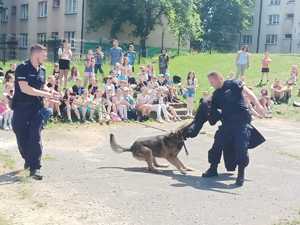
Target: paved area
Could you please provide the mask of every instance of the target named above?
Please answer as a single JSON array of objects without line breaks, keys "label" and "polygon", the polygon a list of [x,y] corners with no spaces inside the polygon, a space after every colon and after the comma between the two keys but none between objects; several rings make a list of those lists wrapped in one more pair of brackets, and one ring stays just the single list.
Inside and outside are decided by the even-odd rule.
[{"label": "paved area", "polygon": [[[206,133],[186,143],[191,154],[187,157],[182,150],[180,157],[185,164],[197,170],[186,175],[182,175],[171,166],[158,174],[147,173],[145,163],[137,161],[128,153],[117,155],[111,151],[108,141],[108,134],[113,132],[120,145],[128,146],[138,137],[158,134],[162,132],[153,129],[131,124],[103,127],[95,125],[73,126],[63,126],[56,128],[51,128],[44,131],[44,138],[45,148],[43,168],[45,179],[41,182],[34,182],[26,178],[25,172],[6,174],[22,166],[17,151],[13,133],[0,131],[0,153],[11,157],[17,162],[13,169],[2,168],[0,179],[0,216],[14,224],[40,224],[88,224],[175,225],[190,224],[209,225],[270,225],[278,223],[281,219],[294,219],[300,211],[300,124],[274,120],[256,121],[256,126],[267,137],[267,143],[250,152],[251,163],[247,171],[247,180],[243,188],[238,188],[234,185],[236,174],[227,173],[222,165],[220,169],[220,177],[213,179],[204,179],[199,176],[208,167],[207,158],[207,152],[212,143],[215,128],[207,127],[203,129]],[[181,124],[175,124],[155,125],[167,129],[174,129]]]}]

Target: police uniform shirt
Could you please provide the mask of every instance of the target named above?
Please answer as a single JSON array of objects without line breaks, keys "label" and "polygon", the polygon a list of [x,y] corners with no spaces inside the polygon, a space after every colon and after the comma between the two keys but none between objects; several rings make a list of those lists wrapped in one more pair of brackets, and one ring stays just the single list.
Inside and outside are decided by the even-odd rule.
[{"label": "police uniform shirt", "polygon": [[249,117],[249,110],[242,93],[244,85],[244,82],[243,82],[239,80],[226,80],[221,88],[216,90],[213,94],[212,101],[212,110],[221,110],[222,114],[222,118],[224,121],[234,119],[232,120],[237,120],[245,118],[245,119]]},{"label": "police uniform shirt", "polygon": [[19,84],[20,81],[24,81],[28,82],[28,85],[36,89],[41,90],[43,89],[45,82],[46,73],[45,69],[41,66],[37,69],[33,66],[30,60],[28,60],[21,64],[16,68],[15,75],[15,91],[13,99],[14,108],[15,107],[21,104],[28,104],[39,107],[39,108],[42,107],[42,97],[28,95],[22,92],[20,87]]}]

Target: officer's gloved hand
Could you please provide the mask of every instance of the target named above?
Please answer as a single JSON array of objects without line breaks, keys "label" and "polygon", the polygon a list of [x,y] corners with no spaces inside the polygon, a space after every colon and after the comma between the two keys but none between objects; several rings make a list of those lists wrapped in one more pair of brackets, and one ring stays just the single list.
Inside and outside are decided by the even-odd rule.
[{"label": "officer's gloved hand", "polygon": [[191,125],[185,128],[184,128],[183,132],[183,136],[184,140],[187,140],[189,138],[194,138],[198,135],[197,134],[195,131],[194,124],[191,124]]},{"label": "officer's gloved hand", "polygon": [[188,127],[183,128],[182,133],[183,139],[186,140],[189,138],[191,138],[192,135],[190,134],[192,133],[191,126],[186,126]]}]

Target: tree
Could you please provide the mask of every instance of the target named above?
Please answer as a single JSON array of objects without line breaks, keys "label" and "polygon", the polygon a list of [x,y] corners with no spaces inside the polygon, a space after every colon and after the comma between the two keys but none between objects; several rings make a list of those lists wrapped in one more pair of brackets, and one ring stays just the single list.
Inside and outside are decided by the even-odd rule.
[{"label": "tree", "polygon": [[0,15],[2,13],[3,9],[3,2],[4,1],[0,0]]},{"label": "tree", "polygon": [[166,14],[169,20],[169,24],[172,32],[178,37],[178,55],[179,53],[180,42],[187,39],[192,40],[199,40],[201,36],[201,23],[199,14],[197,11],[197,1],[185,0],[175,0],[171,1],[167,1],[167,7]]},{"label": "tree", "polygon": [[[111,1],[103,0],[91,0],[89,4],[90,14],[89,26],[89,30],[93,30],[96,31],[100,27],[107,23],[111,23],[111,36],[112,38],[116,37],[118,33],[122,31],[121,29],[123,24],[127,22],[131,25],[133,25],[133,35],[140,38],[140,44],[142,49],[145,49],[146,42],[147,38],[151,32],[157,24],[161,23],[161,17],[164,11],[164,7],[161,0],[109,0]],[[143,52],[145,55],[145,50]]]},{"label": "tree", "polygon": [[[117,33],[120,32],[123,24],[128,23],[133,26],[133,35],[140,38],[140,44],[142,51],[142,55],[145,55],[146,40],[157,24],[162,24],[162,17],[166,16],[172,29],[172,31],[180,36],[188,36],[196,30],[194,26],[199,22],[193,22],[199,20],[199,18],[192,20],[196,15],[196,11],[193,2],[196,0],[176,0],[172,1],[166,0],[109,0],[111,1],[103,0],[89,0],[89,13],[90,17],[89,22],[89,30],[93,30],[96,31],[100,27],[107,23],[111,23],[111,37],[116,37]],[[193,16],[191,16],[190,12],[193,12]],[[181,10],[182,4],[184,6]],[[189,10],[186,13],[185,10]],[[176,22],[180,21],[180,23]]]},{"label": "tree", "polygon": [[254,0],[201,0],[199,7],[199,12],[201,16],[203,29],[203,36],[202,36],[204,45],[211,49],[222,51],[230,51],[236,48],[238,42],[240,38],[240,34],[242,30],[247,28],[250,24],[251,11],[254,5]]}]

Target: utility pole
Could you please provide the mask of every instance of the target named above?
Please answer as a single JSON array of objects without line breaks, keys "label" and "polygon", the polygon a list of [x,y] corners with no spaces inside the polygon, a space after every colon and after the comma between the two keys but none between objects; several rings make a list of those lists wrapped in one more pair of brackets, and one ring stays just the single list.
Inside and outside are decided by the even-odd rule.
[{"label": "utility pole", "polygon": [[263,4],[263,0],[260,0],[259,16],[258,25],[257,41],[257,44],[256,53],[259,53],[260,41],[261,32],[262,16]]},{"label": "utility pole", "polygon": [[165,31],[165,28],[163,28],[161,40],[161,49],[165,48],[164,47]]},{"label": "utility pole", "polygon": [[81,35],[80,50],[80,58],[82,58],[82,56],[84,52],[83,53],[84,49],[83,47],[84,43],[84,29],[85,19],[84,21],[85,17],[85,0],[82,0],[82,14],[81,29]]}]

